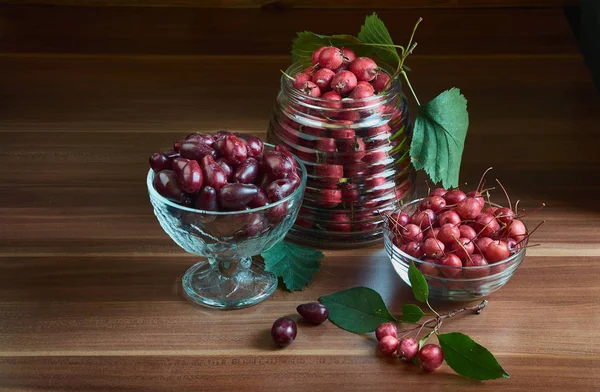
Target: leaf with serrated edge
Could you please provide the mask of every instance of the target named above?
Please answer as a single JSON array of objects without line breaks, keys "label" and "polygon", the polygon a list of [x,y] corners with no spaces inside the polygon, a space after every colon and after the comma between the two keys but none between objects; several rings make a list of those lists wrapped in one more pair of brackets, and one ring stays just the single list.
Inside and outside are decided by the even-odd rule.
[{"label": "leaf with serrated edge", "polygon": [[501,378],[510,378],[509,374],[503,369],[491,352],[471,339],[468,335],[456,332],[437,335],[440,343],[446,363],[457,373],[465,377],[477,380],[485,380]]},{"label": "leaf with serrated edge", "polygon": [[467,107],[467,101],[457,88],[453,88],[442,93],[428,103],[419,107],[419,112],[414,126],[410,152],[413,165],[417,170],[424,169],[435,184],[441,182],[446,189],[458,186],[460,168],[466,135],[469,123]]},{"label": "leaf with serrated edge", "polygon": [[428,298],[429,290],[427,283],[424,277],[420,271],[416,267],[412,261],[408,270],[408,275],[412,290],[414,295],[417,300],[426,303]]},{"label": "leaf with serrated edge", "polygon": [[396,64],[401,60],[391,37],[384,23],[378,17],[376,13],[373,13],[365,18],[365,21],[357,37],[361,41],[368,44],[390,45],[391,46],[381,47],[370,46],[370,51],[375,54],[385,62],[389,64]]},{"label": "leaf with serrated edge", "polygon": [[424,314],[424,312],[417,305],[411,304],[407,304],[402,307],[402,321],[409,323],[415,323],[419,321]]},{"label": "leaf with serrated edge", "polygon": [[366,333],[375,331],[378,326],[383,323],[396,320],[389,312],[381,296],[375,291],[369,288],[363,287],[357,287],[330,294],[319,298],[320,302],[327,307],[329,314],[329,320],[338,327],[353,333]]},{"label": "leaf with serrated edge", "polygon": [[284,241],[281,241],[261,254],[265,263],[265,270],[283,278],[283,281],[287,289],[292,292],[295,290],[303,290],[312,280],[315,274],[320,268],[320,260],[324,257],[323,253],[317,250]]}]

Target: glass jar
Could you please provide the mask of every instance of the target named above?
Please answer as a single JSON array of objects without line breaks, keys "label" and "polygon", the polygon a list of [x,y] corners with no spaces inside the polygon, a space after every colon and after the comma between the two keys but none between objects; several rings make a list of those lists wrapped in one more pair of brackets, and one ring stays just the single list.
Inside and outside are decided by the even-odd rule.
[{"label": "glass jar", "polygon": [[[383,233],[383,215],[400,204],[413,199],[415,194],[415,172],[410,162],[409,149],[412,132],[406,99],[402,92],[400,83],[395,78],[386,91],[364,99],[335,101],[311,97],[294,88],[289,77],[284,75],[281,79],[281,89],[277,97],[269,126],[267,139],[272,143],[284,145],[306,165],[308,177],[304,199],[299,215],[288,236],[293,240],[323,247],[356,247],[380,241]],[[295,64],[286,70],[286,75],[295,75],[305,70],[301,64]],[[391,73],[391,68],[383,65],[382,72]]]}]

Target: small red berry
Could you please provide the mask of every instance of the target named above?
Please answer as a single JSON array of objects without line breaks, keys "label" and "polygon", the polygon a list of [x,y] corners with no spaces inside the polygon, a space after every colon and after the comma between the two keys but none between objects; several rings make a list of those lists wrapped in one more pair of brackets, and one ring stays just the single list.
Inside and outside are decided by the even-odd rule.
[{"label": "small red berry", "polygon": [[438,345],[432,344],[427,344],[421,348],[418,354],[418,360],[420,365],[424,370],[428,371],[432,371],[440,367],[444,360],[443,353],[441,349]]},{"label": "small red berry", "polygon": [[396,352],[398,348],[399,343],[396,337],[388,335],[389,336],[384,336],[379,342],[379,348],[382,353],[386,356],[393,356]]},{"label": "small red berry", "polygon": [[395,338],[396,338],[397,334],[397,328],[393,323],[389,322],[387,323],[383,323],[378,326],[376,330],[376,337],[379,342],[383,337],[387,336],[391,336]]},{"label": "small red berry", "polygon": [[399,345],[397,350],[398,356],[399,354],[400,359],[407,361],[411,361],[415,358],[418,353],[418,348],[419,344],[415,339],[411,338],[404,338],[399,341]]}]

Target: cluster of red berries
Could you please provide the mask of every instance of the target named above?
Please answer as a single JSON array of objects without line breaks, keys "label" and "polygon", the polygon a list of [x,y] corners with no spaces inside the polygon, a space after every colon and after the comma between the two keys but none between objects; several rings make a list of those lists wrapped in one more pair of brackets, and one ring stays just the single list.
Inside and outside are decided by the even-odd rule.
[{"label": "cluster of red berries", "polygon": [[[272,150],[265,151],[263,143],[259,138],[248,134],[220,131],[213,135],[198,133],[192,133],[183,140],[175,142],[173,149],[165,153],[153,153],[149,159],[150,166],[156,173],[153,182],[154,187],[159,194],[168,199],[186,206],[206,211],[238,211],[261,207],[282,199],[293,193],[301,183],[297,170],[295,158],[282,146],[277,146]],[[286,211],[282,209],[280,218],[285,217]]]},{"label": "cluster of red berries", "polygon": [[[441,188],[434,189],[426,198],[421,201],[416,211],[410,215],[400,210],[389,215],[388,224],[394,236],[392,242],[403,252],[427,263],[420,263],[419,268],[424,275],[435,276],[440,275],[450,278],[479,278],[498,273],[506,268],[506,264],[500,263],[524,247],[529,236],[527,229],[512,206],[506,207],[497,207],[486,201],[479,188],[469,193],[456,189],[448,190]],[[464,267],[482,267],[480,268],[462,268]]]},{"label": "cluster of red berries", "polygon": [[294,77],[294,87],[309,96],[335,101],[340,101],[345,97],[353,99],[365,99],[383,91],[389,86],[390,76],[379,69],[377,64],[373,59],[366,57],[357,57],[353,50],[345,48],[328,47],[323,46],[312,53],[312,66]]},{"label": "cluster of red berries", "polygon": [[397,327],[391,323],[382,323],[376,330],[376,337],[379,343],[378,347],[382,354],[388,356],[392,356],[396,355],[402,360],[410,362],[417,358],[421,368],[428,371],[432,371],[440,367],[443,362],[444,358],[442,350],[437,344],[425,344],[419,351],[419,343],[416,339],[409,337],[404,337],[398,340],[397,332]]}]

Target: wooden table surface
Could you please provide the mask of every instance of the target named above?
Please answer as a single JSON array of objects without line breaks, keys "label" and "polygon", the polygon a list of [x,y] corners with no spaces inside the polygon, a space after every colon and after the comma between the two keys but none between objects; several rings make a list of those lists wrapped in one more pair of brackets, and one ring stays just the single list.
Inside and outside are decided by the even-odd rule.
[{"label": "wooden table surface", "polygon": [[[446,331],[464,331],[493,352],[512,378],[481,383],[458,377],[445,365],[432,375],[377,355],[373,337],[348,334],[329,323],[316,327],[301,326],[296,342],[284,350],[272,347],[269,335],[271,322],[280,316],[294,313],[297,305],[334,291],[363,284],[379,291],[394,313],[413,299],[410,290],[394,272],[380,244],[359,250],[327,251],[321,270],[306,291],[290,293],[280,288],[270,299],[252,308],[225,312],[190,305],[181,294],[180,277],[196,259],[180,250],[161,229],[152,213],[144,183],[148,154],[191,131],[225,128],[264,135],[280,73],[290,60],[285,47],[300,23],[287,13],[264,16],[283,31],[241,40],[260,43],[256,54],[203,46],[193,55],[189,31],[176,22],[160,37],[142,51],[125,50],[143,39],[139,35],[125,36],[122,31],[84,28],[86,17],[68,18],[71,8],[1,7],[0,23],[5,29],[0,51],[0,391],[356,390],[489,391],[600,390],[600,209],[598,205],[600,100],[560,9],[427,11],[417,54],[410,61],[413,84],[424,102],[450,86],[459,86],[468,98],[471,122],[460,180],[474,183],[487,166],[528,209],[544,201],[548,206],[527,222],[548,221],[534,236],[541,246],[529,249],[525,261],[508,284],[489,298],[489,305],[481,315],[460,317],[445,324]],[[302,11],[311,30],[326,31],[327,22],[320,11]],[[416,11],[380,13],[383,19],[412,25]],[[348,11],[348,25],[336,19],[338,31],[354,31],[364,12]],[[57,32],[53,35],[42,12],[52,12]],[[66,35],[64,23],[81,26],[81,34]],[[186,20],[194,11],[173,11],[172,20]],[[394,37],[400,42],[404,28],[394,29]],[[438,304],[441,309],[450,310],[453,304]],[[103,47],[101,37],[113,40]]]}]

